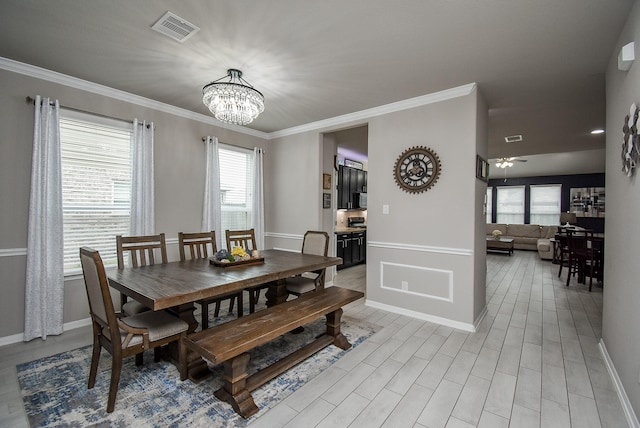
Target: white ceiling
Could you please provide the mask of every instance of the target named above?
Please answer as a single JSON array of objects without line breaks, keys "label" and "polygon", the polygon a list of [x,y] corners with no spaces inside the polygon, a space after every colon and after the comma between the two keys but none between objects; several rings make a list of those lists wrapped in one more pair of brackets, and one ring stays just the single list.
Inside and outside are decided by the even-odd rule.
[{"label": "white ceiling", "polygon": [[[246,79],[266,96],[266,110],[249,128],[269,133],[475,82],[489,107],[489,157],[520,156],[604,149],[605,135],[593,136],[588,131],[605,125],[605,94],[604,73],[620,31],[634,0],[320,0],[249,0],[235,1],[215,0],[93,1],[71,0],[1,0],[0,5],[0,56],[63,73],[200,113],[209,114],[201,100],[201,87],[225,75],[228,68],[240,68]],[[181,44],[150,29],[167,10],[202,28],[197,34]],[[523,134],[524,142],[509,145],[504,142],[505,135]],[[533,167],[533,159],[525,166]]]}]

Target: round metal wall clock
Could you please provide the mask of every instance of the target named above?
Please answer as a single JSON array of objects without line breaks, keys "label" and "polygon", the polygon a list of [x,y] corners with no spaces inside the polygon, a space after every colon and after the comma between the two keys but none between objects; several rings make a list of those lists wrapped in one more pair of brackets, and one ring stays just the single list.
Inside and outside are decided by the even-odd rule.
[{"label": "round metal wall clock", "polygon": [[394,169],[394,178],[396,182],[401,189],[410,193],[421,193],[431,188],[439,178],[441,168],[441,164],[438,155],[433,151],[426,147],[413,147],[406,150],[400,155],[396,161]]}]

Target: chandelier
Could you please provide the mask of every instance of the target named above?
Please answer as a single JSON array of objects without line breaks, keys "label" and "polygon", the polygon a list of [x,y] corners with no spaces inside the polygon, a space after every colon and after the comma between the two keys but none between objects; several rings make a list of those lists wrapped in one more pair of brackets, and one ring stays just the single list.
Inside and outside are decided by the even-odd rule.
[{"label": "chandelier", "polygon": [[[264,111],[264,95],[242,78],[242,71],[235,69],[227,69],[227,75],[210,83],[203,87],[203,102],[217,119],[223,122],[238,125],[246,125],[252,122],[258,115]],[[226,78],[230,79],[227,81],[221,81]]]}]

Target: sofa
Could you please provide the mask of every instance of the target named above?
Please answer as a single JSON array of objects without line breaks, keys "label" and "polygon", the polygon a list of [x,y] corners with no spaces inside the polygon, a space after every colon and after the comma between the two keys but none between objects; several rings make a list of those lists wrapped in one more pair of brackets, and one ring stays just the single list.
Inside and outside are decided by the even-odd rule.
[{"label": "sofa", "polygon": [[544,226],[532,224],[504,224],[486,223],[486,233],[487,237],[492,237],[493,230],[498,230],[502,233],[502,237],[514,239],[514,249],[530,250],[537,251],[542,259],[550,261],[553,257],[553,246],[551,240],[557,233],[557,226]]}]

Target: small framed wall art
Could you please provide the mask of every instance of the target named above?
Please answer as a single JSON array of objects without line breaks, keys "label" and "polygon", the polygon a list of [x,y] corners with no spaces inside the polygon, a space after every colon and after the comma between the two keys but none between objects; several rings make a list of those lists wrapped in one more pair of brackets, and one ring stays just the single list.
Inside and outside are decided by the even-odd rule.
[{"label": "small framed wall art", "polygon": [[488,181],[489,169],[489,163],[477,154],[476,159],[476,178],[477,178],[484,181]]},{"label": "small framed wall art", "polygon": [[331,189],[331,174],[323,174],[323,189]]},{"label": "small framed wall art", "polygon": [[331,207],[331,193],[323,193],[323,208],[326,209],[330,209]]}]

